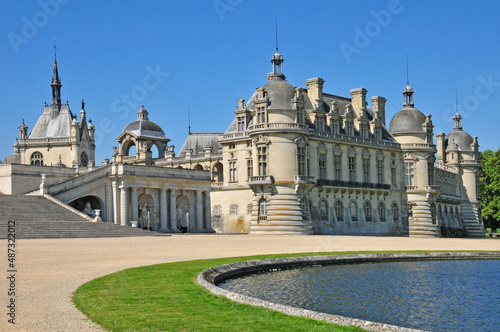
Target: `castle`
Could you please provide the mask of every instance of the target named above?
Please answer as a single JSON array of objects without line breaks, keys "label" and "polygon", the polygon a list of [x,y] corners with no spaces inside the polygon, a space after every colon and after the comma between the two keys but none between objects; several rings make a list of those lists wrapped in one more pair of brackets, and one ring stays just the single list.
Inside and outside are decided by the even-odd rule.
[{"label": "castle", "polygon": [[[79,121],[60,100],[61,84],[55,59],[52,83],[52,104],[46,106],[30,134],[24,122],[20,127],[20,136],[14,145],[14,154],[6,158],[0,169],[0,190],[5,194],[41,193],[52,196],[76,208],[90,202],[93,208],[102,210],[102,220],[126,226],[144,222],[143,212],[147,212],[154,230],[165,232],[205,232],[267,234],[329,234],[452,237],[484,237],[480,210],[479,187],[479,147],[477,137],[472,137],[462,129],[462,119],[457,110],[451,134],[438,133],[435,146],[431,115],[425,115],[415,107],[412,88],[408,85],[403,90],[403,107],[386,126],[385,97],[371,96],[371,108],[367,101],[367,90],[363,88],[351,89],[349,98],[323,92],[324,79],[317,77],[306,80],[306,88],[296,87],[287,82],[283,70],[284,57],[276,50],[271,60],[272,72],[267,75],[267,83],[255,90],[247,101],[239,98],[234,120],[223,133],[189,133],[177,156],[160,126],[149,119],[149,112],[142,106],[136,120],[127,125],[117,139],[112,161],[105,160],[100,167],[95,165],[94,125],[87,120],[83,102]],[[158,149],[158,158],[153,158],[152,149]],[[135,145],[137,153],[128,155]],[[42,186],[39,178],[44,173]]]}]

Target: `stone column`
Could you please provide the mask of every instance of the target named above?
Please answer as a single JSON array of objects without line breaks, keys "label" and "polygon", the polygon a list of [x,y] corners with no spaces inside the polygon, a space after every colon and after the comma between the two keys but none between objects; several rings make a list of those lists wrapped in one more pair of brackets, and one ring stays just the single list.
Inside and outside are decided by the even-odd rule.
[{"label": "stone column", "polygon": [[119,224],[120,222],[119,208],[118,206],[119,202],[118,191],[117,181],[113,180],[115,181],[112,181],[112,187],[113,207],[113,220],[115,224]]},{"label": "stone column", "polygon": [[211,227],[211,208],[210,195],[210,191],[205,191],[205,199],[204,204],[205,208],[204,223],[204,229],[209,232],[213,231]]},{"label": "stone column", "polygon": [[167,224],[167,200],[166,189],[161,188],[160,191],[160,220],[161,228],[160,230],[165,233],[170,231],[169,230]]},{"label": "stone column", "polygon": [[136,223],[137,223],[139,218],[138,213],[138,195],[137,188],[135,187],[131,187],[131,222]]},{"label": "stone column", "polygon": [[120,187],[120,221],[122,226],[127,226],[128,216],[128,207],[127,205],[128,201],[127,188],[122,180]]},{"label": "stone column", "polygon": [[176,190],[171,189],[170,192],[170,228],[172,232],[179,232],[179,230],[177,226],[176,199]]},{"label": "stone column", "polygon": [[203,212],[202,195],[202,191],[198,190],[196,192],[196,219],[196,232],[202,232],[203,230]]}]

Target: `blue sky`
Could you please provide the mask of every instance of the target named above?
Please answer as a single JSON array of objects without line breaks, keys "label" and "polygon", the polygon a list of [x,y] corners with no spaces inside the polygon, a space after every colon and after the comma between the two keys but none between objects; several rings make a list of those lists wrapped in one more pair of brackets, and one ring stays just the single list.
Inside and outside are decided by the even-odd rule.
[{"label": "blue sky", "polygon": [[31,130],[42,111],[44,101],[51,102],[51,81],[53,59],[53,37],[57,39],[57,56],[62,85],[62,101],[68,100],[73,113],[79,113],[81,100],[85,98],[87,115],[97,128],[96,164],[111,157],[116,138],[127,124],[135,119],[141,104],[150,112],[150,120],[157,122],[179,151],[188,133],[188,103],[190,103],[192,132],[223,132],[233,119],[237,98],[249,99],[255,88],[266,83],[266,74],[272,70],[270,59],[275,50],[275,9],[278,13],[279,50],[284,56],[284,72],[290,84],[305,87],[305,79],[319,76],[326,80],[323,91],[348,97],[351,88],[365,87],[369,96],[380,95],[387,98],[386,112],[387,124],[403,103],[402,92],[406,84],[406,52],[409,56],[410,85],[415,89],[415,106],[426,114],[432,114],[436,132],[450,132],[453,127],[452,117],[455,109],[455,90],[457,86],[459,108],[464,117],[463,128],[473,136],[479,136],[480,150],[499,148],[498,136],[500,93],[500,1],[418,1],[414,0],[354,1],[255,1],[243,0],[173,1],[104,1],[42,0],[38,1],[1,1],[0,6],[0,69],[1,125],[0,160],[9,155],[23,117]]}]

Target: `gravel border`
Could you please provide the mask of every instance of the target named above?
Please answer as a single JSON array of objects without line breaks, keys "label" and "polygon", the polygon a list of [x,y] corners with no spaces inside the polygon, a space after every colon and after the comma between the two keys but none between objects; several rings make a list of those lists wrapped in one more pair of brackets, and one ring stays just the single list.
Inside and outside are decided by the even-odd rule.
[{"label": "gravel border", "polygon": [[486,259],[491,258],[500,259],[500,253],[496,252],[448,252],[438,253],[432,253],[406,253],[384,254],[368,254],[346,255],[293,257],[246,261],[221,265],[205,270],[198,275],[197,282],[214,294],[224,296],[233,301],[263,307],[290,315],[310,318],[346,326],[357,326],[370,331],[394,331],[417,332],[421,330],[341,316],[328,314],[275,303],[229,291],[215,285],[227,279],[259,271],[271,271],[281,268],[289,268],[314,265],[325,265],[374,262],[446,259]]}]

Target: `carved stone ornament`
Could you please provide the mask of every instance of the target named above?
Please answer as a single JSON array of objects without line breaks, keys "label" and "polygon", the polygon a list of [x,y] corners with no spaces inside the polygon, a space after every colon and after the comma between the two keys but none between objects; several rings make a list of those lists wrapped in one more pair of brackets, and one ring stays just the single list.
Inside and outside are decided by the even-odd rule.
[{"label": "carved stone ornament", "polygon": [[252,142],[255,145],[269,145],[270,141],[267,137],[263,135],[259,135],[258,137],[253,139]]}]

